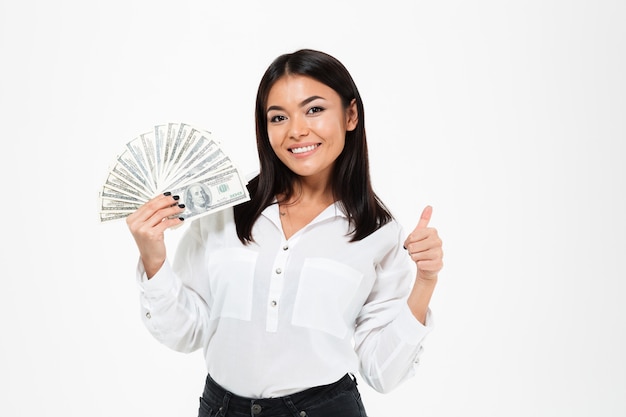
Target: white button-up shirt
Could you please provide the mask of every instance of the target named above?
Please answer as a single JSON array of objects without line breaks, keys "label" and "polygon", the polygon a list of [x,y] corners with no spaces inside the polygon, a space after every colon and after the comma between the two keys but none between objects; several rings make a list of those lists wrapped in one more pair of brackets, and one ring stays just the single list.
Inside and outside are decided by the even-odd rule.
[{"label": "white button-up shirt", "polygon": [[406,302],[415,274],[415,265],[402,247],[403,233],[397,222],[392,221],[359,242],[350,242],[348,220],[337,204],[331,205],[309,224],[287,240],[282,230],[278,207],[275,203],[266,208],[253,227],[253,244],[243,245],[237,237],[232,208],[197,219],[190,224],[179,244],[174,263],[167,261],[156,275],[148,281],[140,261],[138,268],[142,319],[146,327],[159,341],[177,351],[188,352],[203,348],[209,375],[226,389],[238,395],[256,398],[282,396],[311,387],[334,382],[347,373],[359,373],[377,391],[387,392],[413,374],[423,339],[431,329],[429,312],[425,326],[414,318]]}]

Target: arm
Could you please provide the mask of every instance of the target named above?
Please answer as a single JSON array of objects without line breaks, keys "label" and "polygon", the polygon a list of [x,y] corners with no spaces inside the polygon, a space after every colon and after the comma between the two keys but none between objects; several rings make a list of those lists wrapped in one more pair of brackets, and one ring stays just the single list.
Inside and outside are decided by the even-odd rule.
[{"label": "arm", "polygon": [[[437,244],[432,245],[436,232],[425,232],[430,238],[423,239],[424,232],[414,232],[403,242],[410,247],[409,257],[402,247],[402,237],[398,236],[390,251],[379,264],[377,278],[369,297],[359,316],[355,333],[355,348],[361,360],[361,374],[372,387],[380,392],[389,392],[414,373],[414,369],[422,349],[422,342],[432,328],[429,305],[437,279],[439,268],[435,265],[442,260],[432,262],[427,260],[433,254],[427,251],[427,256],[419,250],[425,245],[437,247]],[[424,229],[427,221],[424,217],[429,215],[430,208],[423,214],[417,229]],[[414,274],[412,265],[416,265],[417,269]],[[439,252],[441,248],[439,240]]]},{"label": "arm", "polygon": [[141,257],[138,264],[137,273],[140,289],[141,317],[144,324],[151,334],[163,344],[177,351],[189,352],[204,346],[208,313],[207,303],[198,291],[200,277],[206,278],[206,271],[203,271],[204,240],[200,226],[194,222],[180,242],[174,268],[168,263],[164,241],[164,230],[182,223],[176,216],[185,207],[177,205],[175,198],[166,193],[151,200],[126,219],[138,247]]}]

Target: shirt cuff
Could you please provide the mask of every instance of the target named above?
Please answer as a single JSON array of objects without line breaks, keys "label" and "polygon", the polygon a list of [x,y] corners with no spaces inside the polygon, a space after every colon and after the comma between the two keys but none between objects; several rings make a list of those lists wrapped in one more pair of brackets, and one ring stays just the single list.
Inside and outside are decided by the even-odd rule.
[{"label": "shirt cuff", "polygon": [[426,315],[425,325],[415,318],[407,304],[406,308],[403,308],[399,315],[393,323],[395,329],[401,340],[410,345],[416,346],[421,344],[425,337],[432,331],[434,324],[431,311],[429,308]]},{"label": "shirt cuff", "polygon": [[146,296],[155,297],[161,294],[170,292],[174,284],[174,274],[170,264],[167,259],[156,274],[152,278],[148,279],[141,259],[139,259],[136,270],[136,275],[138,284],[141,290]]}]

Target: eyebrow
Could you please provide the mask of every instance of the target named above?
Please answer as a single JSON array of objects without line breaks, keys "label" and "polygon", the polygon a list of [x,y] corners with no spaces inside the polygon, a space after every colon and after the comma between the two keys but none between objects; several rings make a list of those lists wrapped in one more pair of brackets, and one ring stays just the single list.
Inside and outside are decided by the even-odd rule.
[{"label": "eyebrow", "polygon": [[[324,99],[323,97],[319,96],[311,96],[302,101],[299,105],[299,107],[303,107],[310,103],[311,102],[317,99]],[[285,109],[280,106],[279,106],[273,105],[275,106],[271,106],[267,109],[267,113],[273,110],[277,110],[280,111]]]}]

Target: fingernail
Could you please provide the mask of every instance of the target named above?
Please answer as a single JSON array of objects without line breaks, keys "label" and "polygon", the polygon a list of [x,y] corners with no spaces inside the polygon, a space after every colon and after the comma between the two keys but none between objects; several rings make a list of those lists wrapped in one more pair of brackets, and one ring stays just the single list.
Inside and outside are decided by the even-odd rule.
[{"label": "fingernail", "polygon": [[404,250],[407,250],[406,246],[404,244],[403,246]]},{"label": "fingernail", "polygon": [[184,209],[185,208],[185,204],[178,204],[178,207],[182,209]]},{"label": "fingernail", "polygon": [[170,196],[171,194],[172,193],[168,191],[163,193],[165,197],[166,196]]},{"label": "fingernail", "polygon": [[179,217],[179,220],[184,221],[185,219],[183,217]]},{"label": "fingernail", "polygon": [[174,195],[173,198],[175,200],[179,200],[180,197],[178,195]]}]

